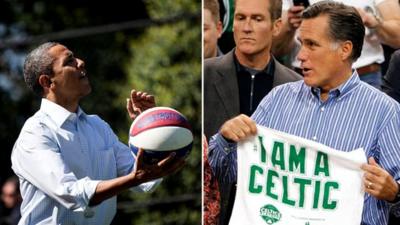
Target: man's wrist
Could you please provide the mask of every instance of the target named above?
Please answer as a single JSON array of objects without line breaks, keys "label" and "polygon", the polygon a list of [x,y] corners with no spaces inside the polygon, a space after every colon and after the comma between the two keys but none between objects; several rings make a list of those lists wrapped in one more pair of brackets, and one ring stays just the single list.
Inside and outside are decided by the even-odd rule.
[{"label": "man's wrist", "polygon": [[226,154],[227,154],[236,148],[237,144],[237,143],[231,140],[227,139],[220,133],[217,134],[215,138],[217,138],[214,140],[218,143],[216,144],[221,147]]},{"label": "man's wrist", "polygon": [[391,201],[389,202],[393,203],[397,203],[400,202],[400,183],[397,181],[395,181],[397,185],[397,192],[394,199]]}]

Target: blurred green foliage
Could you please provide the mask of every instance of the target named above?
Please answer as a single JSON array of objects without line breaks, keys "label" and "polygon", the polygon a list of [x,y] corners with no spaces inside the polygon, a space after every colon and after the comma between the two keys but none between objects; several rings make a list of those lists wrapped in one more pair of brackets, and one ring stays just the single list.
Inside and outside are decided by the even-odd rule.
[{"label": "blurred green foliage", "polygon": [[[158,191],[147,197],[151,199],[159,199],[175,196],[179,197],[183,194],[194,194],[197,200],[185,201],[170,206],[166,205],[163,210],[154,211],[149,208],[145,209],[139,214],[133,218],[133,224],[153,224],[157,225],[168,224],[200,224],[201,184],[201,149],[200,144],[201,128],[201,31],[200,20],[184,20],[176,23],[147,28],[139,38],[131,41],[130,48],[132,55],[126,66],[128,76],[126,85],[121,90],[120,96],[121,102],[126,98],[126,92],[132,88],[145,91],[155,95],[158,106],[168,106],[176,109],[185,115],[192,124],[195,137],[194,147],[183,170],[176,174],[165,179]],[[184,12],[193,13],[200,9],[200,2],[195,3],[191,0],[168,1],[146,0],[146,6],[151,19],[160,19],[174,15],[179,15]],[[143,201],[143,196],[130,195],[133,200]],[[150,212],[151,218],[145,214]]]}]

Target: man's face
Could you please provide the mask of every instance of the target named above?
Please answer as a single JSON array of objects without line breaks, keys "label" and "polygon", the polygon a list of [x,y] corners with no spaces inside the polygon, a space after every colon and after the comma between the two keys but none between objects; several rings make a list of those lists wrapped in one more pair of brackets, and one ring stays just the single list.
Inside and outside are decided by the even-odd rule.
[{"label": "man's face", "polygon": [[217,24],[216,24],[211,13],[209,9],[204,9],[203,11],[204,23],[204,58],[216,57],[217,53],[217,42],[219,38],[221,35],[222,30],[222,26],[219,20]]},{"label": "man's face", "polygon": [[57,45],[49,49],[49,53],[54,59],[53,69],[54,75],[51,79],[52,83],[50,87],[51,91],[53,91],[56,97],[66,99],[78,99],[89,94],[91,91],[91,87],[86,73],[84,61],[74,57],[72,52],[63,45]]},{"label": "man's face", "polygon": [[322,88],[322,90],[330,90],[336,87],[338,83],[337,80],[339,79],[341,68],[343,62],[340,56],[340,43],[337,43],[331,40],[328,35],[329,25],[329,18],[325,15],[310,19],[304,19],[301,24],[299,30],[299,36],[298,38],[301,43],[301,48],[296,58],[301,61],[301,67],[303,70],[304,80],[305,84],[309,86]]},{"label": "man's face", "polygon": [[11,208],[15,207],[18,203],[20,199],[20,197],[17,192],[15,185],[12,183],[8,182],[6,183],[5,183],[2,189],[2,192],[1,197],[5,207],[10,209]]},{"label": "man's face", "polygon": [[269,10],[269,0],[237,0],[236,2],[233,26],[234,32],[234,37],[236,45],[237,50],[241,54],[250,56],[262,53],[270,52],[273,30],[273,26],[270,15]]}]

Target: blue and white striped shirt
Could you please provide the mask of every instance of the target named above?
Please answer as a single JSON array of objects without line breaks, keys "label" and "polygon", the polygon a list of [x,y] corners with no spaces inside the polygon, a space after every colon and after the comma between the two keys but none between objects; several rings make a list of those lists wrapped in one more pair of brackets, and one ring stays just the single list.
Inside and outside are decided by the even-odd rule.
[{"label": "blue and white striped shirt", "polygon": [[[347,81],[336,89],[330,91],[328,99],[324,102],[320,98],[320,93],[319,89],[309,87],[301,81],[285,84],[274,88],[262,101],[251,118],[258,124],[281,131],[319,142],[333,148],[348,151],[362,147],[365,151],[367,157],[373,156],[381,166],[393,176],[396,180],[400,180],[400,105],[385,94],[361,81],[355,72]],[[209,151],[209,161],[217,178],[223,183],[235,183],[237,178],[237,156],[235,143],[229,143],[219,134],[215,134],[210,142]],[[389,203],[379,200],[366,194],[362,221],[362,225],[386,225],[388,221]]]}]

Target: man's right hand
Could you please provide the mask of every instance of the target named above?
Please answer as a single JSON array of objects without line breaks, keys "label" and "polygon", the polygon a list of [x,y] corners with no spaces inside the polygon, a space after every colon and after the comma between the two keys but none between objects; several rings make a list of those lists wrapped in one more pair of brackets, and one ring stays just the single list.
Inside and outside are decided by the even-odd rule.
[{"label": "man's right hand", "polygon": [[287,20],[289,27],[291,30],[295,30],[300,26],[302,19],[301,20],[301,15],[304,9],[304,7],[302,6],[293,6],[288,10],[287,15]]},{"label": "man's right hand", "polygon": [[168,155],[167,157],[155,164],[146,164],[144,161],[144,151],[140,148],[136,158],[135,169],[132,173],[134,174],[135,181],[139,183],[135,185],[137,185],[169,175],[177,171],[182,168],[185,164],[185,159],[182,157],[177,157],[175,152]]},{"label": "man's right hand", "polygon": [[255,135],[256,135],[257,131],[256,123],[249,117],[246,115],[242,114],[229,120],[225,122],[222,126],[220,130],[220,134],[226,139],[230,140],[231,141],[238,142],[243,140],[250,136]]},{"label": "man's right hand", "polygon": [[132,89],[131,91],[130,98],[127,98],[127,111],[131,119],[134,120],[139,114],[148,109],[156,106],[155,99],[153,95],[148,94],[145,92],[143,92]]}]

